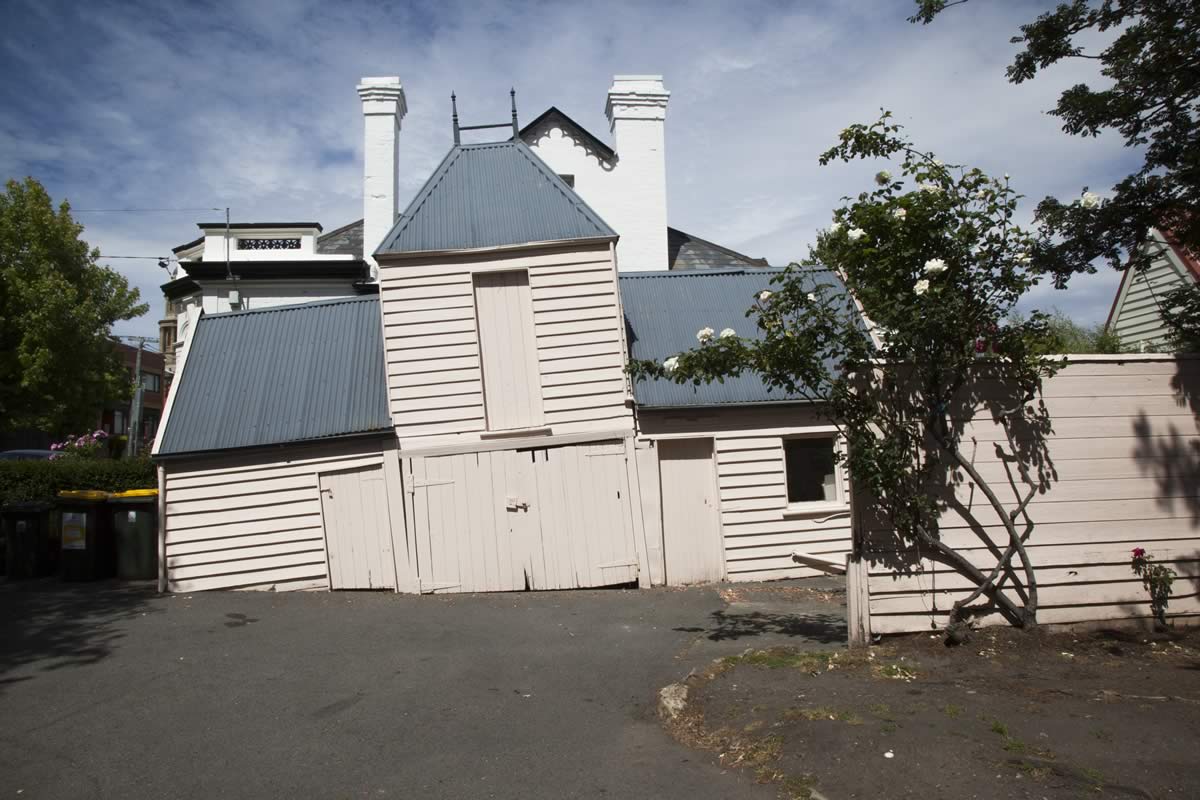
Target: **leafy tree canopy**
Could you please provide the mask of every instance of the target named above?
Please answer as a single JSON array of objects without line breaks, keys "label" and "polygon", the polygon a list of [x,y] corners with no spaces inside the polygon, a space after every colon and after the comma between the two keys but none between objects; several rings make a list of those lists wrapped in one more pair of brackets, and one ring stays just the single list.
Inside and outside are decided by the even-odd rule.
[{"label": "leafy tree canopy", "polygon": [[[1108,330],[1104,324],[1084,325],[1076,322],[1062,311],[1056,309],[1045,319],[1046,327],[1045,335],[1040,344],[1041,348],[1048,354],[1115,354],[1123,352],[1122,344],[1118,335]],[[1011,318],[1018,323],[1026,321],[1024,315],[1014,314]]]},{"label": "leafy tree canopy", "polygon": [[[759,374],[770,387],[812,399],[846,439],[845,461],[857,491],[866,492],[882,519],[866,522],[866,529],[891,532],[900,541],[879,551],[903,553],[896,569],[911,569],[922,554],[947,564],[975,583],[975,590],[956,603],[951,617],[960,621],[975,611],[970,604],[979,598],[1017,625],[1035,624],[1038,599],[1034,569],[1024,556],[1024,539],[1034,526],[1025,513],[1029,500],[1051,480],[1044,445],[1049,419],[1036,397],[1043,378],[1058,368],[1045,314],[1014,315],[1015,303],[1047,275],[1035,255],[1043,239],[1014,223],[1019,197],[1006,178],[991,178],[978,169],[946,164],[912,146],[887,112],[874,125],[850,125],[820,162],[876,158],[901,161],[900,175],[879,171],[874,187],[836,209],[831,227],[819,235],[810,260],[836,271],[876,327],[877,342],[865,335],[860,314],[828,286],[812,289],[804,265],[792,265],[756,298],[746,298],[758,330],[756,337],[714,336],[708,327],[696,334],[702,346],[662,362],[634,361],[628,369],[636,378],[657,377],[680,383],[718,381],[747,372]],[[991,505],[988,525],[1001,532],[994,550],[1002,556],[993,570],[983,571],[939,533],[942,514],[957,503],[954,487],[969,478]],[[1013,468],[998,490],[974,466],[971,437],[980,438]],[[1023,590],[999,589],[999,575],[1024,573]]]},{"label": "leafy tree canopy", "polygon": [[[1145,156],[1141,168],[1115,185],[1107,199],[1088,193],[1085,200],[1066,203],[1047,197],[1038,207],[1037,218],[1057,241],[1042,257],[1050,269],[1060,275],[1092,270],[1092,262],[1102,258],[1120,270],[1132,259],[1146,261],[1153,255],[1139,251],[1151,226],[1169,230],[1190,253],[1200,253],[1200,104],[1200,0],[1068,0],[1023,26],[1011,42],[1024,46],[1007,70],[1009,80],[1017,84],[1034,78],[1041,70],[1066,59],[1093,59],[1106,83],[1099,89],[1082,83],[1065,90],[1051,113],[1061,118],[1065,133],[1093,137],[1106,130],[1114,130]],[[948,7],[965,4],[967,0],[916,0],[917,11],[909,20],[928,24]],[[1098,52],[1088,52],[1080,40],[1093,33],[1112,34],[1108,45]]]},{"label": "leafy tree canopy", "polygon": [[42,184],[30,177],[21,182],[10,180],[0,198],[0,430],[32,428],[58,433],[92,426],[103,403],[129,397],[130,379],[109,337],[114,321],[131,319],[148,311],[148,305],[138,303],[139,293],[118,273],[96,263],[100,253],[80,238],[83,228],[72,217],[65,201],[56,210]]}]

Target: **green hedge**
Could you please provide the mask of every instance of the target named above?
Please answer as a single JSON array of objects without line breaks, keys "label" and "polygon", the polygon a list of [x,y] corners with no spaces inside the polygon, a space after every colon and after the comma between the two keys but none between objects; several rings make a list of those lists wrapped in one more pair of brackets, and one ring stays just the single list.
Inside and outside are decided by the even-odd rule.
[{"label": "green hedge", "polygon": [[0,461],[0,506],[15,503],[54,500],[60,490],[88,489],[114,492],[133,489],[157,488],[156,469],[148,457],[116,460],[102,459],[62,458],[45,461]]}]

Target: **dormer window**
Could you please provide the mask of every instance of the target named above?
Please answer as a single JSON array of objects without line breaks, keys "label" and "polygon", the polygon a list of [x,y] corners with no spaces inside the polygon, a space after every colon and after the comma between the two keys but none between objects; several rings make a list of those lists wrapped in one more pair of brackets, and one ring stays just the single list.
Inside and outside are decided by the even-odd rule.
[{"label": "dormer window", "polygon": [[237,250],[299,250],[301,246],[301,238],[267,237],[257,237],[247,238],[239,237],[236,241]]}]

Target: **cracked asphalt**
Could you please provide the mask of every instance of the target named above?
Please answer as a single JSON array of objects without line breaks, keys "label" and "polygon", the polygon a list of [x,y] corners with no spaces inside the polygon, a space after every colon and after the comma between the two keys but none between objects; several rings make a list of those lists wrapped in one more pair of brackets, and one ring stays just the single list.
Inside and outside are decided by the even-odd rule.
[{"label": "cracked asphalt", "polygon": [[657,689],[717,656],[776,643],[836,648],[846,640],[841,598],[819,602],[798,594],[711,587],[415,597],[373,593],[211,593],[159,596],[146,588],[108,584],[89,586],[40,581],[0,585],[0,798],[124,798],[299,797],[546,798],[605,797],[768,798],[775,793],[674,742],[659,726],[653,712]]}]

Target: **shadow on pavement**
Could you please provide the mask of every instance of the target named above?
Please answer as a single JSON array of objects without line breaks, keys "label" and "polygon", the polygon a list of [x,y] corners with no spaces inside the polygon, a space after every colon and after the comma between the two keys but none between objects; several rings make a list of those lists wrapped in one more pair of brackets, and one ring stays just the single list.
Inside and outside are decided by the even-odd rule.
[{"label": "shadow on pavement", "polygon": [[844,615],[819,613],[811,614],[791,614],[764,612],[732,613],[723,610],[711,613],[712,625],[705,627],[675,628],[679,631],[705,633],[707,638],[713,641],[733,640],[770,634],[801,638],[822,643],[845,643],[847,639],[847,627]]},{"label": "shadow on pavement", "polygon": [[31,667],[38,671],[48,671],[94,663],[108,657],[125,634],[120,631],[118,623],[145,613],[158,612],[148,603],[157,595],[151,586],[111,582],[68,584],[52,579],[0,583],[0,692],[10,685],[35,678],[29,673],[16,676],[9,674],[23,667]]}]

